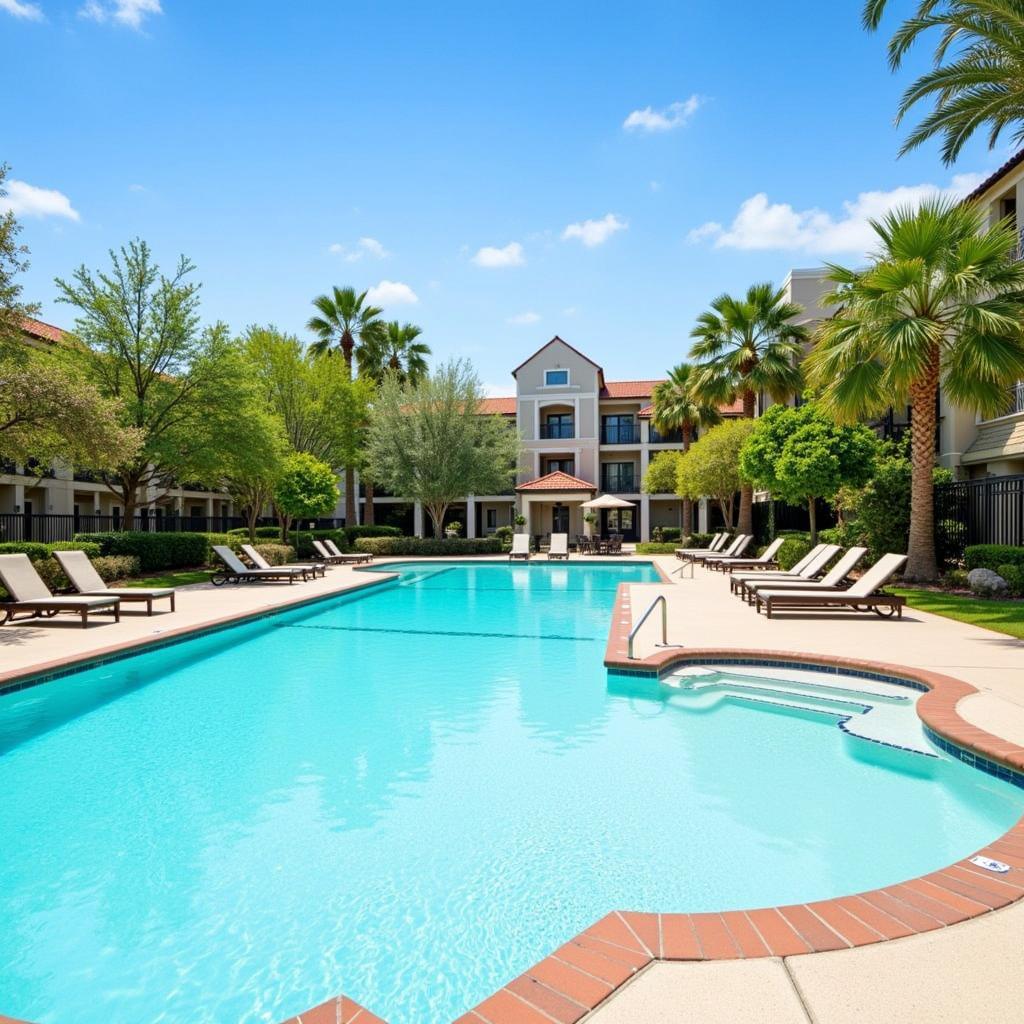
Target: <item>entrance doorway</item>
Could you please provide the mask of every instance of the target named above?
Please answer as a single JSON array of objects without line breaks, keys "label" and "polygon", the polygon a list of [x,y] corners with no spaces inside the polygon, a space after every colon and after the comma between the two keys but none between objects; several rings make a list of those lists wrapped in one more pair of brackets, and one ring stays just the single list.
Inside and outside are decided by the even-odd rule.
[{"label": "entrance doorway", "polygon": [[602,510],[601,535],[605,538],[612,534],[621,534],[624,540],[632,542],[637,541],[637,509],[633,508],[611,509]]},{"label": "entrance doorway", "polygon": [[552,533],[563,533],[568,534],[570,518],[568,506],[559,505],[555,505],[552,510]]}]

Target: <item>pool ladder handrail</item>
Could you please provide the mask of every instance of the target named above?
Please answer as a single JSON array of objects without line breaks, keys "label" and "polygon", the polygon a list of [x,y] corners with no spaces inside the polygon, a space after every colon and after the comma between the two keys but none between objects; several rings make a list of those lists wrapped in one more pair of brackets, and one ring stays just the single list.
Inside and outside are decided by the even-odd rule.
[{"label": "pool ladder handrail", "polygon": [[634,651],[634,641],[637,634],[655,608],[660,603],[662,610],[662,635],[661,646],[667,646],[667,603],[665,595],[661,594],[656,597],[633,626],[628,635],[627,655],[630,660],[635,660]]}]

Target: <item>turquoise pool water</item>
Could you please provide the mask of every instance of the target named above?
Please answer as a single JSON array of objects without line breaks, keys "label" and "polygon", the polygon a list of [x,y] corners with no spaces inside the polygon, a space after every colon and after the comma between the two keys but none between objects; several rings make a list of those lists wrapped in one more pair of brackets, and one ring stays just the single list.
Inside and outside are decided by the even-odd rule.
[{"label": "turquoise pool water", "polygon": [[1020,791],[957,763],[906,754],[864,760],[867,744],[826,723],[722,703],[703,714],[680,709],[666,687],[606,675],[601,662],[617,583],[655,578],[643,565],[479,564],[404,566],[401,581],[46,683],[0,699],[0,1012],[46,1023],[279,1021],[342,990],[395,1024],[448,1021],[612,908],[694,911],[811,900],[892,882],[951,862],[1007,828],[1023,811]]}]

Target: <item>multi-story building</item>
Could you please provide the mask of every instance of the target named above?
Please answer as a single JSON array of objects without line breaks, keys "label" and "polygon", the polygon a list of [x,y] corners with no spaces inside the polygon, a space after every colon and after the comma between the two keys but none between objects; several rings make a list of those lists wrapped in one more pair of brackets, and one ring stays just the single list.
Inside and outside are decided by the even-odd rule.
[{"label": "multi-story building", "polygon": [[[507,417],[523,438],[523,461],[515,488],[504,495],[471,495],[450,510],[450,518],[464,523],[467,537],[487,536],[503,525],[512,525],[518,512],[526,518],[525,532],[545,536],[552,532],[585,533],[581,504],[601,494],[611,494],[629,503],[627,508],[601,510],[595,529],[604,534],[621,533],[626,540],[648,540],[655,526],[680,527],[683,506],[677,494],[642,494],[641,482],[652,457],[662,451],[683,448],[680,434],[660,435],[651,424],[651,396],[658,379],[609,381],[598,363],[556,336],[512,371],[517,393],[512,397],[485,399],[481,412]],[[414,508],[412,527],[418,535],[430,531],[420,508]],[[738,404],[723,410],[723,415],[736,416],[742,412]],[[401,503],[399,498],[384,498],[380,504]],[[709,510],[701,510],[705,524]]]},{"label": "multi-story building", "polygon": [[[90,469],[58,463],[49,466],[17,464],[0,460],[0,540],[46,540],[69,539],[73,532],[120,527],[122,509],[118,499]],[[140,520],[153,519],[152,527],[161,528],[163,518],[173,516],[181,520],[181,525],[200,530],[216,530],[234,514],[230,496],[184,482],[169,489],[153,488],[141,498]],[[62,344],[65,335],[61,328],[33,319],[23,321],[24,342],[38,349]]]}]

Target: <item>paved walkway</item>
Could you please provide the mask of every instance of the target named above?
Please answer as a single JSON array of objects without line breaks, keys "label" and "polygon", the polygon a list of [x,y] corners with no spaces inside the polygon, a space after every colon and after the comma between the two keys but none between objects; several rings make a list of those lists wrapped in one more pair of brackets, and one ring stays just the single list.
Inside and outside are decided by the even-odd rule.
[{"label": "paved walkway", "polygon": [[[979,918],[924,934],[848,950],[761,960],[653,964],[586,1017],[587,1024],[836,1024],[941,1024],[997,1024],[1024,1019],[1024,902]],[[1024,745],[1024,641],[911,609],[899,620],[837,612],[767,619],[731,596],[726,577],[697,568],[693,579],[675,577],[672,585],[635,585],[632,589],[631,613],[636,621],[658,593],[667,595],[669,610],[668,642],[685,646],[768,649],[857,657],[927,668],[965,680],[982,691],[963,701],[957,710],[972,723]],[[654,615],[637,635],[637,655],[653,654],[660,639],[658,615]],[[669,573],[677,566],[672,558],[657,559]]]}]

